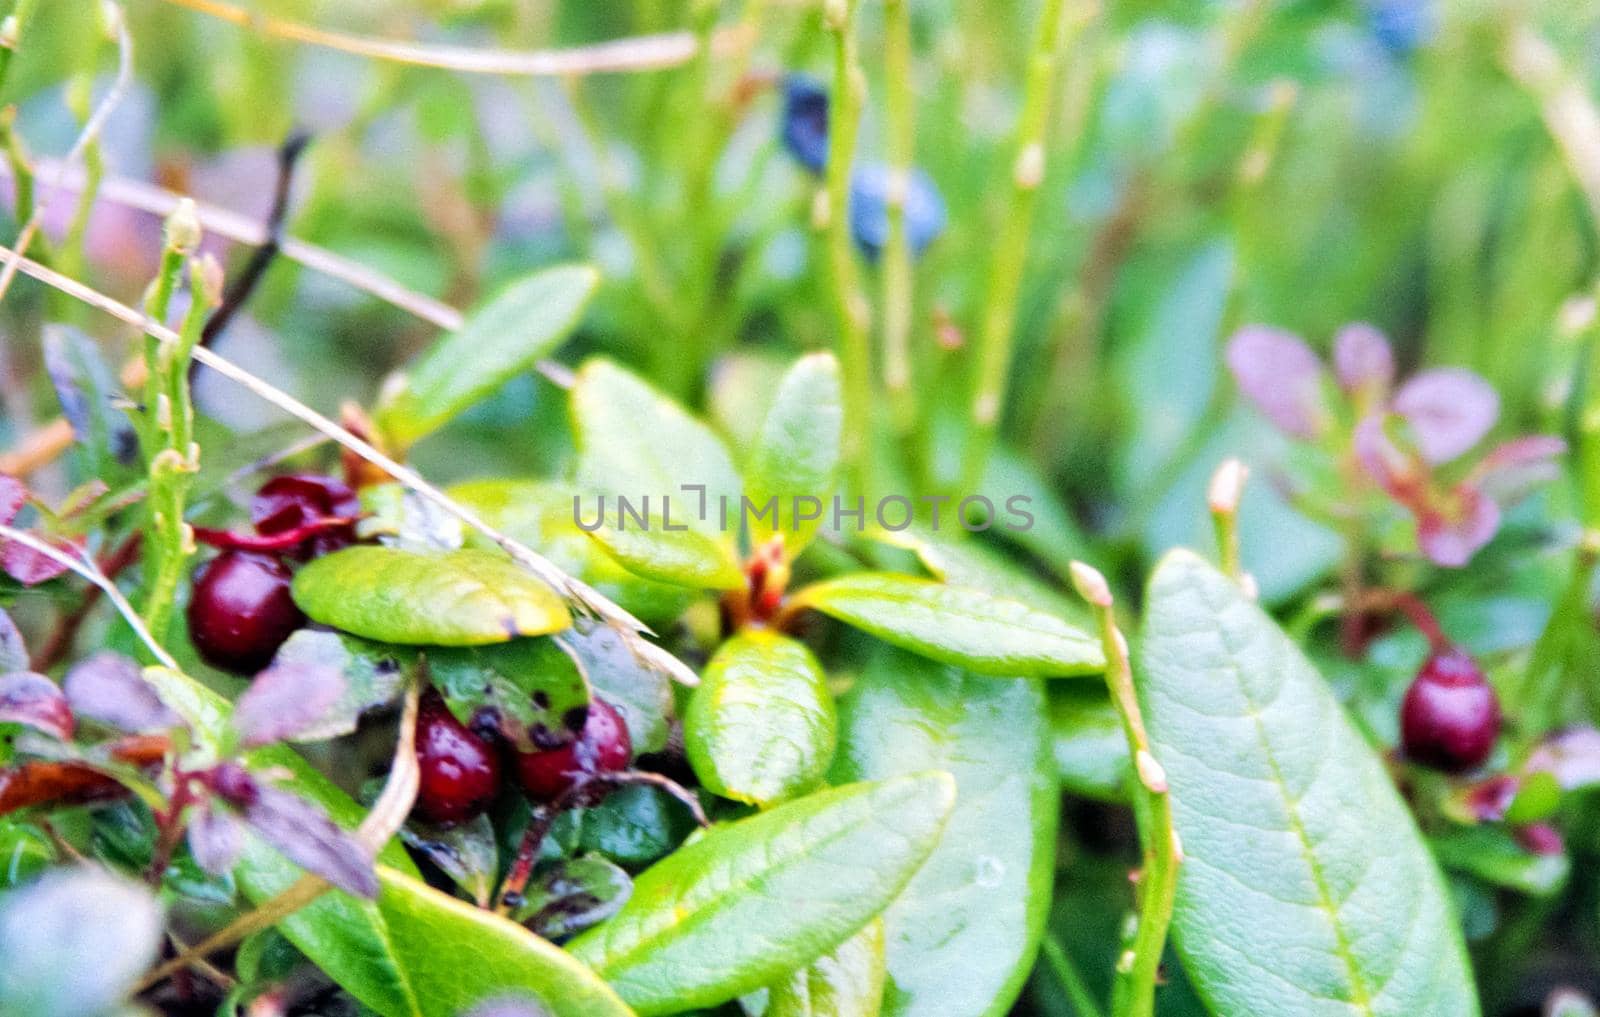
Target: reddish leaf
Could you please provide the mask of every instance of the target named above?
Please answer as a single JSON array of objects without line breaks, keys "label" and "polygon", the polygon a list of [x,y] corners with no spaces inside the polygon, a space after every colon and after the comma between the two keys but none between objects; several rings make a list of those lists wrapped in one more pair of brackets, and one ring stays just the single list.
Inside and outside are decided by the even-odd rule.
[{"label": "reddish leaf", "polygon": [[1559,732],[1545,739],[1528,758],[1523,768],[1528,772],[1547,772],[1553,776],[1563,790],[1572,790],[1600,784],[1600,730],[1590,727],[1578,727]]},{"label": "reddish leaf", "polygon": [[[78,762],[35,761],[0,771],[0,816],[25,808],[39,805],[82,804],[119,798],[126,793],[121,783],[97,770],[90,764]],[[162,761],[170,745],[165,737],[138,736],[121,740],[110,750],[111,759],[141,768],[152,766]]]},{"label": "reddish leaf", "polygon": [[258,783],[253,798],[241,807],[245,822],[264,840],[301,867],[349,893],[370,899],[376,897],[379,889],[373,854],[332,821],[319,806],[290,792]]},{"label": "reddish leaf", "polygon": [[1425,465],[1395,444],[1386,432],[1388,414],[1372,414],[1362,419],[1354,429],[1353,446],[1357,458],[1366,473],[1389,495],[1406,504],[1414,503],[1420,496],[1426,481],[1427,473]]},{"label": "reddish leaf", "polygon": [[1565,852],[1564,840],[1559,832],[1554,827],[1544,823],[1535,823],[1518,828],[1514,833],[1520,845],[1531,853],[1539,855],[1559,855]]},{"label": "reddish leaf", "polygon": [[0,677],[0,721],[23,724],[63,741],[70,740],[75,730],[75,719],[62,690],[48,678],[35,672],[18,671]]},{"label": "reddish leaf", "polygon": [[1333,362],[1336,376],[1340,385],[1346,392],[1376,396],[1386,392],[1394,381],[1395,365],[1391,347],[1381,331],[1367,323],[1354,323],[1343,327],[1334,339]]},{"label": "reddish leaf", "polygon": [[140,667],[129,658],[110,651],[102,651],[74,665],[66,674],[63,684],[68,701],[77,714],[130,733],[146,733],[168,729],[179,723],[179,717],[163,703],[152,686],[144,680]]},{"label": "reddish leaf", "polygon": [[238,701],[233,716],[233,723],[246,747],[266,745],[290,738],[310,729],[325,718],[329,711],[344,694],[347,685],[338,668],[318,663],[289,661],[275,664],[259,674]]},{"label": "reddish leaf", "polygon": [[1559,476],[1560,468],[1556,460],[1568,450],[1565,442],[1553,436],[1530,436],[1509,441],[1498,446],[1475,467],[1469,481],[1502,506],[1513,504],[1537,488],[1554,480]]},{"label": "reddish leaf", "polygon": [[1521,782],[1518,778],[1506,775],[1498,775],[1482,781],[1469,788],[1464,797],[1464,802],[1471,815],[1480,822],[1496,822],[1503,818],[1515,799],[1521,787]]},{"label": "reddish leaf", "polygon": [[[68,566],[55,559],[17,541],[6,541],[0,548],[0,568],[25,586],[32,586],[55,578],[70,570]],[[38,539],[74,557],[78,556],[85,544],[82,538],[69,539],[35,534]]]},{"label": "reddish leaf", "polygon": [[0,524],[8,524],[13,520],[26,502],[28,497],[27,489],[18,479],[7,474],[0,474]]},{"label": "reddish leaf", "polygon": [[202,870],[214,875],[222,875],[232,869],[243,847],[243,828],[238,819],[220,809],[207,807],[200,810],[191,821],[186,834],[191,855]]},{"label": "reddish leaf", "polygon": [[1451,461],[1478,444],[1494,424],[1499,414],[1499,396],[1489,384],[1473,372],[1458,368],[1440,368],[1419,373],[1402,385],[1393,399],[1393,408],[1408,421],[1416,444],[1424,459],[1434,464]]},{"label": "reddish leaf", "polygon": [[1276,427],[1302,440],[1315,438],[1326,428],[1329,417],[1323,390],[1323,368],[1317,357],[1302,340],[1288,332],[1263,326],[1247,326],[1235,334],[1228,344],[1225,358],[1242,392]]},{"label": "reddish leaf", "polygon": [[1461,567],[1467,564],[1475,553],[1492,539],[1499,526],[1501,515],[1496,503],[1474,487],[1465,485],[1455,488],[1440,504],[1427,507],[1418,514],[1418,541],[1423,553],[1436,564],[1448,567]]}]

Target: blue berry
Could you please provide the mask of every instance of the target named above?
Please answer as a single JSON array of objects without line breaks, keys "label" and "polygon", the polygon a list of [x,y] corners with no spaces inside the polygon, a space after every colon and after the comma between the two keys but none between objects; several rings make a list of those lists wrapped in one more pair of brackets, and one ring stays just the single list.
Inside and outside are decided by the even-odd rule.
[{"label": "blue berry", "polygon": [[814,173],[821,173],[826,163],[828,149],[829,102],[827,91],[816,79],[800,74],[791,74],[784,81],[784,105],[781,135],[783,143],[792,156],[801,166]]},{"label": "blue berry", "polygon": [[1434,32],[1433,13],[1427,0],[1371,0],[1367,8],[1368,29],[1381,46],[1393,56],[1404,57],[1427,42]]},{"label": "blue berry", "polygon": [[[889,231],[888,197],[890,170],[881,164],[866,164],[855,167],[851,177],[849,217],[852,233],[857,245],[869,260],[877,261],[887,243]],[[946,221],[946,209],[941,195],[930,177],[921,169],[913,169],[909,177],[904,209],[908,244],[914,256],[920,255],[943,231]]]}]

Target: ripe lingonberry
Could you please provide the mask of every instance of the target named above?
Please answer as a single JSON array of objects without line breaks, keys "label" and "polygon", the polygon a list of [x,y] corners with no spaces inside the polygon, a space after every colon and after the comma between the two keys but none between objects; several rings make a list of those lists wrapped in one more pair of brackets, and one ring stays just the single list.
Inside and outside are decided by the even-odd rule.
[{"label": "ripe lingonberry", "polygon": [[[252,500],[250,509],[251,519],[258,533],[266,537],[284,533],[326,518],[351,518],[360,513],[360,499],[350,487],[335,478],[313,474],[290,474],[274,477],[263,484]],[[354,524],[329,528],[306,540],[293,554],[302,559],[328,553],[354,543],[355,537]]]},{"label": "ripe lingonberry", "polygon": [[821,173],[825,168],[828,148],[829,101],[827,92],[820,82],[804,74],[791,74],[784,80],[784,106],[781,130],[781,137],[784,145],[796,162],[813,173]]},{"label": "ripe lingonberry", "polygon": [[585,725],[574,742],[560,748],[517,754],[516,764],[520,783],[531,798],[546,802],[554,801],[584,778],[620,770],[628,766],[632,753],[631,740],[624,720],[617,710],[597,697],[589,705]]},{"label": "ripe lingonberry", "polygon": [[267,555],[244,551],[226,551],[201,568],[195,580],[187,614],[191,638],[202,659],[220,669],[250,676],[267,666],[283,642],[306,621],[290,595],[291,572],[278,560]]},{"label": "ripe lingonberry", "polygon": [[421,774],[415,810],[423,819],[436,824],[451,825],[475,819],[497,797],[501,783],[501,762],[495,746],[460,723],[451,713],[440,696],[430,689],[420,704],[416,732],[416,754]]},{"label": "ripe lingonberry", "polygon": [[1407,756],[1416,761],[1449,772],[1462,772],[1479,766],[1489,757],[1500,729],[1501,713],[1495,692],[1472,657],[1460,649],[1446,648],[1435,651],[1422,666],[1406,693],[1401,708],[1402,745]]}]

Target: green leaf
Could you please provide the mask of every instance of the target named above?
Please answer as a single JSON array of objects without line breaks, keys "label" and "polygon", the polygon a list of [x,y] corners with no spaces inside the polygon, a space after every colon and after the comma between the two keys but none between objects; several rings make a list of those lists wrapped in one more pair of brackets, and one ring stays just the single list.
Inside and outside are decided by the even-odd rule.
[{"label": "green leaf", "polygon": [[710,791],[727,798],[763,806],[793,797],[818,784],[832,760],[837,737],[836,711],[820,664],[804,644],[769,631],[751,629],[723,643],[706,668],[684,717],[685,748],[697,777]]},{"label": "green leaf", "polygon": [[[619,508],[616,514],[608,513],[604,523],[589,533],[612,557],[631,572],[646,579],[697,589],[723,590],[741,588],[746,581],[732,543],[658,515],[648,517],[643,525],[622,517]],[[674,500],[668,504],[685,504]]]},{"label": "green leaf", "polygon": [[1151,579],[1141,646],[1141,692],[1154,750],[1170,782],[1175,826],[1184,848],[1173,927],[1187,970],[1214,1013],[1471,1016],[1479,1011],[1456,917],[1442,879],[1386,772],[1299,648],[1233,582],[1190,552],[1168,554]]},{"label": "green leaf", "polygon": [[863,572],[828,580],[802,589],[794,597],[795,606],[810,607],[870,633],[885,641],[936,660],[990,675],[1038,677],[1091,674],[1104,669],[1104,658],[1099,641],[1059,618],[1019,602],[970,587],[954,586],[900,574]]},{"label": "green leaf", "polygon": [[988,1017],[1007,1013],[1030,970],[1050,904],[1058,801],[1051,763],[1043,684],[1035,680],[999,682],[936,666],[904,652],[885,650],[878,653],[841,703],[842,737],[833,775],[837,779],[880,779],[932,766],[950,771],[957,781],[956,806],[934,853],[884,915],[889,983],[882,1012],[889,1017]]},{"label": "green leaf", "polygon": [[599,282],[598,272],[586,265],[562,265],[537,271],[509,285],[488,303],[470,315],[460,329],[439,339],[420,359],[388,383],[376,414],[378,427],[391,444],[402,450],[440,427],[516,375],[528,369],[572,331]]},{"label": "green leaf", "polygon": [[1430,839],[1431,847],[1440,864],[1447,869],[1467,873],[1492,884],[1535,896],[1548,896],[1564,888],[1571,869],[1570,859],[1565,853],[1549,854],[1533,853],[1522,847],[1505,828],[1496,826],[1475,826],[1452,831]]},{"label": "green leaf", "polygon": [[976,588],[998,596],[1021,601],[1069,620],[1077,627],[1093,631],[1093,622],[1081,600],[1067,596],[993,548],[970,537],[964,539],[928,532],[927,527],[914,526],[897,532],[875,527],[866,536],[882,543],[912,551],[924,568],[946,584]]},{"label": "green leaf", "polygon": [[[779,504],[778,527],[768,526],[764,519],[752,519],[751,545],[759,546],[780,533],[791,557],[798,554],[815,534],[825,506],[834,489],[842,429],[842,394],[837,361],[831,353],[813,353],[799,359],[781,381],[746,467],[747,496],[757,507],[776,497]],[[815,519],[800,521],[796,499],[816,498]]]},{"label": "green leaf", "polygon": [[[578,474],[582,487],[610,501],[621,495],[635,502],[648,495],[654,503],[667,496],[675,506],[672,517],[732,543],[736,533],[722,531],[718,525],[725,499],[729,518],[738,519],[741,481],[723,442],[710,428],[635,375],[604,359],[592,359],[580,369],[571,393],[571,410],[580,456]],[[684,490],[685,485],[703,486],[704,492]]]},{"label": "green leaf", "polygon": [[576,858],[559,860],[536,876],[524,893],[525,903],[515,911],[514,920],[544,937],[552,939],[571,937],[618,913],[631,893],[632,881],[624,870],[600,855],[586,855]]},{"label": "green leaf", "polygon": [[776,982],[847,940],[896,897],[932,850],[954,802],[954,783],[947,773],[923,773],[876,783],[857,784],[823,791],[712,831],[638,875],[630,901],[616,917],[572,942],[572,953],[595,968],[644,1017],[713,1005]]},{"label": "green leaf", "polygon": [[480,814],[473,821],[448,827],[436,827],[412,820],[401,829],[400,835],[407,845],[420,853],[443,872],[481,907],[489,907],[499,871],[498,847],[493,825],[487,815]]},{"label": "green leaf", "polygon": [[598,852],[622,864],[640,866],[654,861],[671,851],[695,826],[685,807],[660,788],[635,785],[621,788],[610,794],[601,805],[572,814],[578,819],[578,845],[585,850]]},{"label": "green leaf", "polygon": [[1050,725],[1057,776],[1064,789],[1077,795],[1113,802],[1127,802],[1126,780],[1132,771],[1126,737],[1120,718],[1103,688],[1085,688],[1075,684],[1054,683],[1049,691]]},{"label": "green leaf", "polygon": [[[455,485],[447,491],[453,499],[479,513],[492,526],[534,548],[570,575],[576,576],[630,612],[647,621],[674,620],[695,596],[684,587],[659,583],[637,576],[615,560],[575,522],[574,492],[541,481],[486,479]],[[496,551],[494,544],[477,533],[468,533],[467,545]]]},{"label": "green leaf", "polygon": [[874,919],[859,932],[835,949],[795,973],[771,990],[765,1017],[878,1017],[881,1011],[885,984],[884,926],[881,919]]},{"label": "green leaf", "polygon": [[571,619],[564,602],[554,591],[501,554],[475,549],[430,554],[372,545],[350,547],[307,563],[295,576],[292,590],[295,601],[310,619],[369,639],[392,643],[467,646],[501,643],[516,637],[548,634],[568,627]]},{"label": "green leaf", "polygon": [[427,655],[430,681],[439,691],[453,715],[464,724],[471,726],[482,710],[492,716],[502,736],[522,752],[568,744],[582,728],[590,699],[589,685],[576,662],[554,639],[533,637],[485,647],[431,649]]},{"label": "green leaf", "polygon": [[603,698],[623,715],[635,754],[660,752],[667,744],[674,704],[671,680],[657,668],[642,664],[614,627],[587,619],[576,619],[573,627],[557,637],[577,662],[593,692]]}]

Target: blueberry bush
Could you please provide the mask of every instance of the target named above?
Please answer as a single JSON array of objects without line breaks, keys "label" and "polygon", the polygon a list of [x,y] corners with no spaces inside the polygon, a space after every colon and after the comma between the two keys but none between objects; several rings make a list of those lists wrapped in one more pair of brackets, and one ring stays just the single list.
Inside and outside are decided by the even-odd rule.
[{"label": "blueberry bush", "polygon": [[1580,1017],[1600,1009],[1600,67],[1600,7],[1427,0],[950,3],[937,0],[467,0],[329,5],[290,0],[0,0],[0,1017]]}]

